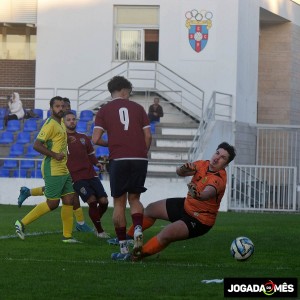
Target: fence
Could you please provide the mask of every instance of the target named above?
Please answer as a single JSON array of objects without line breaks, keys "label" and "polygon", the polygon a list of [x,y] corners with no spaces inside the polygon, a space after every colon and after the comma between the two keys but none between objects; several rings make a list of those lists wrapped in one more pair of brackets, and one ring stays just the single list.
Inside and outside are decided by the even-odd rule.
[{"label": "fence", "polygon": [[198,159],[200,154],[203,150],[204,145],[205,145],[204,141],[207,133],[207,130],[211,122],[215,120],[219,120],[232,121],[232,95],[215,91],[212,95],[210,101],[206,107],[205,112],[203,116],[203,120],[201,121],[196,133],[193,141],[188,153],[188,157],[189,161],[194,161]]},{"label": "fence", "polygon": [[228,178],[231,178],[230,184],[229,210],[244,210],[249,211],[253,210],[268,211],[299,211],[300,207],[299,202],[296,197],[297,189],[297,184],[296,180],[297,176],[297,167],[271,166],[243,165],[233,165],[230,170],[231,176]]}]

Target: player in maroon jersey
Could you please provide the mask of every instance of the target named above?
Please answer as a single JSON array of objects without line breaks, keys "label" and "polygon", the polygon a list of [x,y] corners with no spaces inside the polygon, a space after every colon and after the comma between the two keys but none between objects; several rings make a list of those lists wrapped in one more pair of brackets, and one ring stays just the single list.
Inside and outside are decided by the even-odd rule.
[{"label": "player in maroon jersey", "polygon": [[100,238],[107,238],[111,237],[103,230],[101,223],[101,218],[107,209],[108,203],[107,195],[99,178],[93,167],[96,166],[102,169],[101,163],[97,160],[93,146],[89,138],[84,134],[76,132],[76,126],[77,124],[76,117],[72,111],[70,111],[65,113],[64,118],[68,139],[68,155],[67,166],[71,175],[74,189],[84,202],[88,203],[89,209],[89,215],[96,229],[95,234]]},{"label": "player in maroon jersey", "polygon": [[[96,116],[94,129],[92,137],[94,144],[109,147],[109,167],[111,194],[114,200],[114,206],[113,219],[115,230],[120,246],[120,253],[113,253],[111,257],[115,260],[124,260],[129,254],[128,245],[126,239],[126,220],[125,211],[128,199],[132,220],[134,227],[134,252],[138,253],[141,249],[143,236],[142,230],[143,212],[143,206],[140,200],[140,194],[146,191],[144,185],[146,177],[148,164],[148,151],[150,147],[152,138],[150,129],[150,125],[148,117],[143,107],[135,102],[128,100],[132,90],[132,84],[125,78],[121,76],[114,76],[108,83],[108,88],[113,100],[101,107]],[[106,130],[108,137],[108,141],[104,141],[101,137]]]}]

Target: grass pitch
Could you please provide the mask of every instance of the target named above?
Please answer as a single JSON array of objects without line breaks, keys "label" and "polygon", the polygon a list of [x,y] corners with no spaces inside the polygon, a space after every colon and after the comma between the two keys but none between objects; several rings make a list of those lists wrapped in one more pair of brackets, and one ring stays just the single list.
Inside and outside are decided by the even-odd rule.
[{"label": "grass pitch", "polygon": [[[27,238],[23,241],[16,237],[14,229],[14,221],[24,216],[32,207],[26,206],[21,208],[11,205],[0,205],[0,299],[6,300],[61,299],[200,299],[223,299],[223,283],[204,284],[201,280],[222,279],[226,277],[263,277],[267,279],[274,277],[298,277],[298,292],[299,288],[300,262],[299,256],[300,248],[300,214],[250,213],[220,213],[214,228],[205,236],[190,240],[173,243],[158,255],[147,258],[141,262],[115,262],[110,259],[111,252],[118,252],[118,247],[109,245],[105,240],[98,239],[91,233],[74,232],[74,237],[83,242],[79,244],[62,244],[61,239],[61,230],[60,209],[55,210],[26,227]],[[237,262],[231,257],[229,248],[232,241],[236,236],[248,236],[255,244],[255,252],[251,258],[244,262]],[[105,230],[115,236],[111,219],[112,211],[111,207],[104,216],[102,222]],[[158,221],[143,234],[145,241],[159,231],[167,222]],[[84,208],[86,221],[91,225],[86,208]]]}]

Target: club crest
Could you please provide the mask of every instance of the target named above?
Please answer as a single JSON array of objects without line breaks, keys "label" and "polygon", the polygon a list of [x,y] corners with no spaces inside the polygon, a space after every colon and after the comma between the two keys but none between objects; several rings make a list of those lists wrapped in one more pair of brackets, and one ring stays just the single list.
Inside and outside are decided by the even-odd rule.
[{"label": "club crest", "polygon": [[199,12],[195,9],[192,10],[185,13],[186,21],[185,25],[188,29],[188,39],[191,46],[194,51],[198,53],[202,51],[205,47],[208,41],[209,31],[209,30],[212,26],[212,21],[210,20],[214,17],[213,16],[212,12],[208,11],[202,10]]}]

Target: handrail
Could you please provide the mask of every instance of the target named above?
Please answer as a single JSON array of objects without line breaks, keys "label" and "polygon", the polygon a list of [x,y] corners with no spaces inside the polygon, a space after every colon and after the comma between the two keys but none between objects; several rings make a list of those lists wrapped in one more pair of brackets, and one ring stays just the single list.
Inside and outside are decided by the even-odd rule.
[{"label": "handrail", "polygon": [[[148,91],[158,94],[165,99],[176,106],[180,103],[181,104],[179,108],[197,120],[201,120],[203,115],[204,97],[204,91],[198,87],[159,62],[147,62],[125,61],[92,79],[78,87],[78,102],[77,107],[87,106],[89,101],[97,98],[99,103],[104,101],[99,98],[105,96],[109,97],[109,93],[97,93],[96,90],[107,90],[105,85],[111,77],[118,75],[123,75],[133,82],[134,89]],[[180,90],[180,94],[175,92]],[[167,90],[166,92],[162,92],[162,90]],[[138,68],[137,66],[143,66]]]},{"label": "handrail", "polygon": [[[223,119],[232,120],[232,96],[233,95],[221,92],[215,91],[214,90],[204,113],[202,122],[200,123],[188,153],[188,157],[189,161],[194,161],[198,159],[200,154],[203,150],[204,140],[206,136],[208,128],[213,121],[217,119]],[[229,103],[223,102],[217,102],[217,95],[221,95],[229,97]],[[224,110],[228,113],[221,114],[220,111]]]}]

